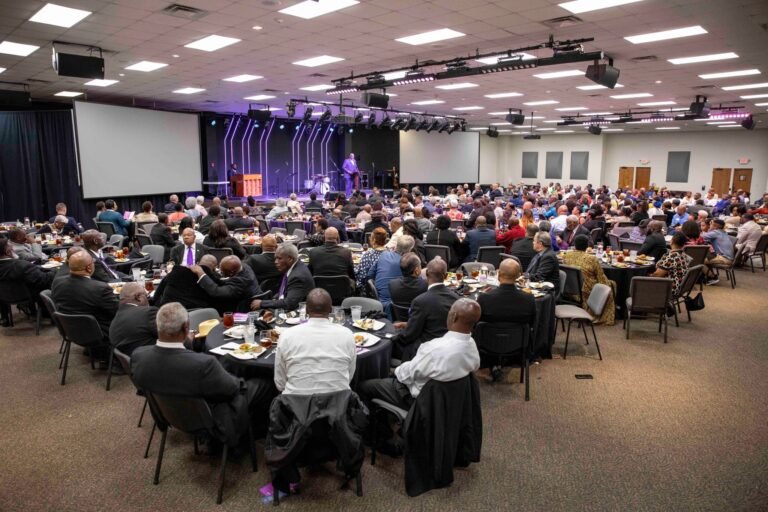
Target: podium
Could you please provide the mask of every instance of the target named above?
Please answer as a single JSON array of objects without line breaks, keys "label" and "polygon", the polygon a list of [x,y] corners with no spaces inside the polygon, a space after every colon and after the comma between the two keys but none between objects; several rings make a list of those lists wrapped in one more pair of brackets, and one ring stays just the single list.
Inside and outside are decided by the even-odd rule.
[{"label": "podium", "polygon": [[259,174],[238,174],[231,177],[231,180],[233,195],[237,197],[258,196],[262,196],[262,176]]}]

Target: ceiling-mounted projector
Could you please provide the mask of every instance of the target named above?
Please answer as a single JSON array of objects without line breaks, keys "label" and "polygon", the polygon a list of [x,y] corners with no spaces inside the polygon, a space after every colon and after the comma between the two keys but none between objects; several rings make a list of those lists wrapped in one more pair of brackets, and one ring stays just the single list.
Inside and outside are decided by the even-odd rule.
[{"label": "ceiling-mounted projector", "polygon": [[523,139],[528,140],[539,140],[541,139],[541,135],[535,134],[524,135]]}]

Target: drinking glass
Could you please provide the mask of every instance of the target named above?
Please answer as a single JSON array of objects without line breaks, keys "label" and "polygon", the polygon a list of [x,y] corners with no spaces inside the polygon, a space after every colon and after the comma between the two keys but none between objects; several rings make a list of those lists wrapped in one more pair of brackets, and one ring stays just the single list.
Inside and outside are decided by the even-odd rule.
[{"label": "drinking glass", "polygon": [[223,324],[225,328],[230,328],[234,326],[234,317],[232,312],[225,312],[223,316]]},{"label": "drinking glass", "polygon": [[455,272],[456,278],[456,279],[459,283],[463,280],[464,276],[463,271],[459,270]]},{"label": "drinking glass", "polygon": [[125,258],[126,256],[126,259],[128,255],[130,251],[131,250],[127,247],[123,247],[122,252]]},{"label": "drinking glass", "polygon": [[139,268],[133,268],[131,269],[133,280],[134,282],[138,282],[140,279],[141,273],[141,269]]},{"label": "drinking glass", "polygon": [[631,262],[635,262],[637,257],[637,251],[635,250],[631,250],[629,254],[629,257]]},{"label": "drinking glass", "polygon": [[497,276],[497,272],[495,269],[491,269],[488,274],[488,278],[489,282],[497,283],[498,281]]},{"label": "drinking glass", "polygon": [[479,271],[477,270],[472,270],[471,275],[471,276],[473,279],[477,279],[478,275],[479,275]]},{"label": "drinking glass", "polygon": [[343,308],[341,307],[334,307],[334,314],[335,322],[339,324],[344,324],[345,318],[345,313]]},{"label": "drinking glass", "polygon": [[260,331],[259,340],[259,344],[265,349],[271,348],[273,343],[270,331],[264,330]]},{"label": "drinking glass", "polygon": [[306,302],[300,302],[299,304],[299,308],[298,313],[299,311],[299,317],[302,322],[306,319]]},{"label": "drinking glass", "polygon": [[145,281],[145,288],[147,292],[152,292],[154,289],[154,284],[152,280],[150,279],[149,279]]},{"label": "drinking glass", "polygon": [[249,322],[245,326],[243,330],[244,334],[244,343],[253,344],[255,340],[255,328],[253,324]]},{"label": "drinking glass", "polygon": [[361,320],[362,308],[361,306],[352,306],[351,309],[351,313],[352,321],[355,322]]},{"label": "drinking glass", "polygon": [[281,326],[285,324],[285,313],[283,309],[277,309],[275,312],[275,317],[276,325]]}]

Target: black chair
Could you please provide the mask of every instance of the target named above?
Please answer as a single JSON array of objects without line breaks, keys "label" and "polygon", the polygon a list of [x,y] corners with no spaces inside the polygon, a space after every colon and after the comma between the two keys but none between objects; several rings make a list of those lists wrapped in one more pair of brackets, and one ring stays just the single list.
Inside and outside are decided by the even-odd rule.
[{"label": "black chair", "polygon": [[287,229],[278,227],[272,227],[269,232],[271,234],[278,234],[286,235],[287,233]]},{"label": "black chair", "polygon": [[642,243],[629,240],[620,239],[619,244],[620,242],[621,250],[639,251],[642,246]]},{"label": "black chair", "polygon": [[368,279],[365,283],[365,287],[366,295],[370,298],[377,299],[375,300],[380,300],[380,299],[375,283],[374,279]]},{"label": "black chair", "polygon": [[394,321],[400,321],[404,322],[408,320],[409,315],[410,307],[405,305],[399,305],[395,303],[390,304],[392,311]]},{"label": "black chair", "polygon": [[501,262],[501,256],[504,252],[505,248],[504,246],[485,246],[483,247],[479,247],[476,261],[479,263],[486,263],[491,265],[495,268],[498,268]]},{"label": "black chair", "polygon": [[[689,267],[677,294],[673,294],[671,302],[675,310],[675,314],[674,314],[676,326],[679,327],[678,315],[677,314],[681,309],[681,304],[684,304],[687,298],[689,298],[696,283],[700,281],[703,271],[703,265],[694,265],[696,266]],[[692,322],[690,311],[686,308],[688,318],[688,322]]]},{"label": "black chair", "polygon": [[138,268],[144,270],[151,271],[153,267],[154,262],[152,256],[146,256],[146,257],[136,260],[131,264],[131,269]]},{"label": "black chair", "polygon": [[313,246],[311,241],[309,240],[299,240],[296,246],[298,250],[307,249],[311,249]]},{"label": "black chair", "polygon": [[153,245],[153,243],[151,237],[145,234],[138,234],[137,232],[136,236],[136,240],[138,243],[140,248],[142,248],[147,245]]},{"label": "black chair", "polygon": [[646,277],[633,277],[630,283],[630,297],[626,299],[626,314],[623,325],[626,329],[626,338],[629,340],[632,314],[639,313],[645,315],[659,315],[659,333],[664,323],[664,343],[667,343],[668,322],[666,313],[672,297],[672,280],[668,278]]},{"label": "black chair", "polygon": [[259,283],[262,290],[266,290],[271,291],[274,295],[278,293],[281,283],[283,277],[276,277],[272,278],[268,278],[263,280],[259,280]]},{"label": "black chair", "polygon": [[710,250],[710,245],[688,245],[683,248],[683,252],[691,257],[692,259],[689,264],[689,266],[695,266],[702,265],[705,263]]},{"label": "black chair", "polygon": [[595,228],[590,231],[590,237],[592,241],[593,245],[598,243],[602,240],[603,236],[603,229],[601,228]]},{"label": "black chair", "polygon": [[432,261],[435,257],[439,257],[449,265],[451,261],[451,251],[450,247],[439,245],[429,244],[425,244],[424,247],[425,253],[425,257],[427,262]]},{"label": "black chair", "polygon": [[622,221],[617,223],[617,227],[634,227],[635,225],[635,223],[631,221]]},{"label": "black chair", "polygon": [[619,251],[623,249],[621,249],[620,240],[623,237],[612,233],[608,233],[608,236],[611,249],[615,251]]},{"label": "black chair", "polygon": [[518,259],[521,264],[522,270],[524,272],[526,271],[529,265],[533,258],[533,256],[519,256]]},{"label": "black chair", "polygon": [[339,275],[335,276],[313,276],[316,287],[325,289],[331,296],[333,306],[340,306],[343,300],[347,297],[351,296],[353,291],[352,287],[352,283],[349,277],[345,275]]},{"label": "black chair", "polygon": [[768,234],[762,234],[756,245],[755,251],[748,256],[752,272],[753,274],[755,270],[754,263],[754,259],[757,258],[761,261],[763,271],[766,272],[766,252],[768,249]]},{"label": "black chair", "polygon": [[[225,472],[229,449],[229,444],[226,439],[219,439],[214,428],[214,420],[209,406],[203,398],[171,396],[144,390],[147,396],[152,414],[157,427],[162,433],[161,441],[153,481],[153,485],[158,485],[168,429],[172,427],[193,436],[196,455],[198,451],[198,439],[203,436],[217,439],[222,442],[222,457],[218,483],[218,489],[216,503],[221,504],[222,500]],[[248,436],[248,442],[253,471],[257,472],[257,463],[253,433],[249,421]]]},{"label": "black chair", "polygon": [[9,326],[14,327],[12,310],[12,306],[16,306],[23,305],[35,308],[36,312],[35,317],[35,334],[39,335],[41,319],[41,309],[36,304],[27,287],[23,282],[17,281],[5,281],[0,283],[0,308],[6,307],[8,315]]},{"label": "black chair", "polygon": [[568,265],[560,264],[559,269],[565,272],[565,285],[558,301],[559,304],[569,304],[581,307],[582,303],[583,276],[580,268]]},{"label": "black chair", "polygon": [[465,222],[462,220],[451,220],[451,228],[454,229],[463,229],[465,226]]},{"label": "black chair", "polygon": [[653,220],[660,221],[664,223],[665,225],[667,222],[667,216],[663,214],[659,214],[661,215],[654,215],[650,218]]},{"label": "black chair", "polygon": [[61,326],[64,333],[64,338],[65,344],[64,349],[61,385],[65,385],[66,374],[68,367],[68,362],[72,343],[83,347],[89,349],[91,368],[95,369],[93,353],[95,348],[107,346],[101,328],[93,315],[74,315],[55,312],[54,315]]},{"label": "black chair", "polygon": [[222,259],[233,254],[233,250],[228,247],[220,248],[206,247],[208,254],[212,255],[216,258],[218,263],[220,263]]},{"label": "black chair", "polygon": [[[65,335],[63,330],[58,320],[53,314],[58,311],[51,295],[51,290],[42,290],[40,294],[41,299],[53,323],[56,327],[62,339],[59,350],[59,354],[63,354]],[[63,360],[63,355],[60,361],[59,368],[61,368]]]},{"label": "black chair", "polygon": [[117,234],[115,231],[114,225],[110,222],[96,222],[96,226],[97,230],[105,234],[108,239],[113,235]]},{"label": "black chair", "polygon": [[[158,223],[156,222],[139,222],[135,224],[136,228],[138,231],[140,229],[142,230],[144,235],[149,235],[150,232],[151,234],[152,228]],[[137,233],[137,235],[139,234],[137,230]]]},{"label": "black chair", "polygon": [[[140,428],[145,414],[148,402],[146,395],[134,382],[131,370],[131,358],[117,348],[113,348],[113,352],[114,356],[123,369],[126,375],[128,375],[131,381],[136,388],[138,395],[144,398],[144,401],[137,427]],[[148,457],[149,444],[151,443],[151,436],[146,449],[144,458]],[[153,427],[152,434],[155,432]]]},{"label": "black chair", "polygon": [[501,254],[501,261],[502,261],[506,259],[511,259],[515,261],[521,266],[521,271],[522,269],[522,264],[521,259],[514,255],[508,254]]},{"label": "black chair", "polygon": [[[519,355],[520,373],[520,383],[525,382],[525,400],[530,401],[529,386],[529,360],[528,355],[531,336],[531,328],[529,324],[515,323],[499,323],[479,322],[474,328],[473,337],[480,353],[495,359],[501,367],[504,359]],[[492,371],[492,378],[495,382],[501,379],[501,372]]]},{"label": "black chair", "polygon": [[287,234],[291,235],[295,234],[295,230],[304,230],[304,222],[300,221],[285,221],[285,230]]}]

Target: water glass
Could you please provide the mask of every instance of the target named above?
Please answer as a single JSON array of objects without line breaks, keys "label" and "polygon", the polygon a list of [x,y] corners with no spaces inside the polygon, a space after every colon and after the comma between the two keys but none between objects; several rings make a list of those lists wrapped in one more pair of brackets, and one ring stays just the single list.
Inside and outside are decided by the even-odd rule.
[{"label": "water glass", "polygon": [[636,250],[631,250],[629,254],[629,257],[631,262],[635,262],[638,254]]},{"label": "water glass", "polygon": [[134,282],[138,282],[140,280],[141,274],[141,269],[139,268],[132,268],[131,271],[133,279]]},{"label": "water glass", "polygon": [[344,324],[345,318],[345,313],[343,308],[341,307],[334,307],[333,309],[333,313],[335,320],[336,323],[340,324]]},{"label": "water glass", "polygon": [[360,306],[352,306],[351,309],[351,313],[352,321],[355,322],[361,320],[362,311],[362,307]]},{"label": "water glass", "polygon": [[283,309],[277,309],[275,312],[276,325],[281,326],[285,324],[285,313]]},{"label": "water glass", "polygon": [[255,340],[255,327],[252,322],[247,322],[243,329],[244,337],[244,343],[253,344]]},{"label": "water glass", "polygon": [[300,320],[302,322],[306,320],[306,302],[300,302],[298,311]]}]

